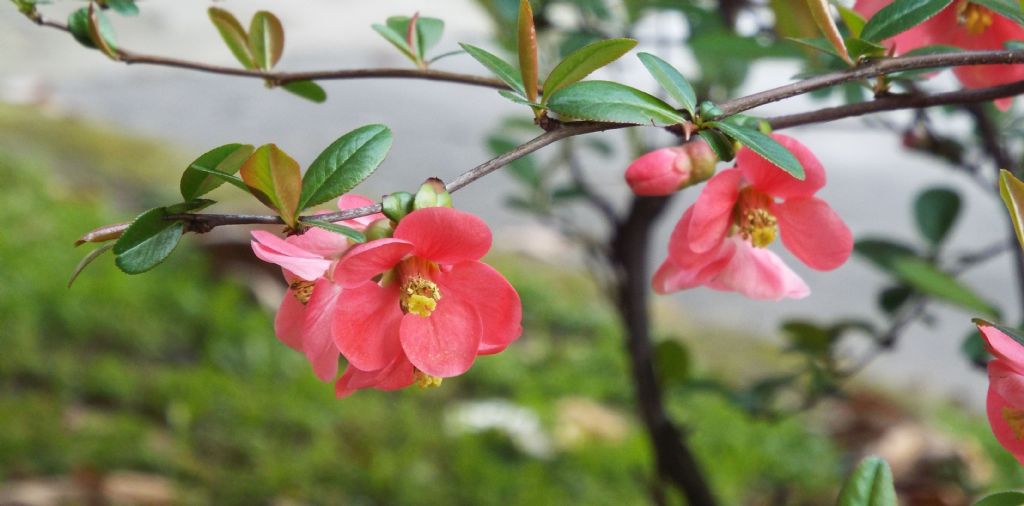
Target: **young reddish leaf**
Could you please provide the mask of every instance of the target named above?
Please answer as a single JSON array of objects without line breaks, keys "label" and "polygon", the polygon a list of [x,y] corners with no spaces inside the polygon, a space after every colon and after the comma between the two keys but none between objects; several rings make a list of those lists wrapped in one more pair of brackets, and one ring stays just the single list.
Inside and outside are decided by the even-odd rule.
[{"label": "young reddish leaf", "polygon": [[520,67],[520,71],[525,89],[527,99],[531,102],[536,102],[538,93],[538,49],[532,9],[529,0],[520,0],[518,24],[518,55]]},{"label": "young reddish leaf", "polygon": [[249,35],[249,45],[255,65],[262,70],[271,70],[281,58],[284,47],[284,32],[281,23],[277,17],[268,11],[258,11],[251,20]]},{"label": "young reddish leaf", "polygon": [[263,203],[276,211],[289,226],[295,226],[298,211],[302,185],[300,168],[297,162],[272,143],[260,147],[247,159],[240,169],[241,176],[251,192]]},{"label": "young reddish leaf", "polygon": [[395,47],[404,55],[412,61],[418,64],[419,60],[418,55],[413,52],[412,48],[410,48],[401,34],[389,26],[387,26],[380,24],[373,24],[371,27]]},{"label": "young reddish leaf", "polygon": [[88,242],[104,242],[119,238],[130,223],[119,223],[117,224],[105,225],[88,232],[73,243],[76,247]]},{"label": "young reddish leaf", "polygon": [[211,191],[224,183],[225,179],[212,174],[208,171],[214,171],[229,175],[236,174],[243,164],[254,151],[254,146],[234,143],[217,147],[205,153],[190,164],[183,173],[180,183],[180,191],[185,201],[190,201]]},{"label": "young reddish leaf", "polygon": [[596,70],[607,65],[617,59],[636,46],[637,41],[632,39],[620,38],[603,40],[589,44],[573,52],[564,58],[550,73],[544,82],[542,103],[559,89],[579,81]]},{"label": "young reddish leaf", "polygon": [[1017,238],[1022,248],[1024,248],[1024,219],[1021,218],[1024,213],[1024,183],[1019,180],[1010,172],[1001,168],[999,184],[1000,195],[1010,215]]},{"label": "young reddish leaf", "polygon": [[423,52],[423,48],[420,47],[417,26],[417,22],[419,18],[419,13],[416,12],[409,21],[405,30],[406,42],[411,49],[413,53],[419,55],[421,62],[422,60]]},{"label": "young reddish leaf", "polygon": [[229,11],[215,7],[208,8],[208,15],[211,21],[217,29],[227,46],[234,56],[242,65],[245,69],[255,69],[256,67],[253,60],[252,53],[249,47],[249,39],[245,30],[237,19]]},{"label": "young reddish leaf", "polygon": [[444,24],[443,20],[435,18],[419,16],[417,12],[415,27],[415,45],[408,42],[409,27],[413,19],[406,16],[393,16],[388,18],[386,22],[387,26],[397,33],[406,35],[406,40],[411,49],[417,54],[420,60],[424,60],[426,52],[439,42],[444,30]]},{"label": "young reddish leaf", "polygon": [[832,45],[841,58],[848,64],[853,64],[846,47],[833,18],[830,10],[828,0],[806,0],[809,9],[815,22],[819,29],[825,37]]}]

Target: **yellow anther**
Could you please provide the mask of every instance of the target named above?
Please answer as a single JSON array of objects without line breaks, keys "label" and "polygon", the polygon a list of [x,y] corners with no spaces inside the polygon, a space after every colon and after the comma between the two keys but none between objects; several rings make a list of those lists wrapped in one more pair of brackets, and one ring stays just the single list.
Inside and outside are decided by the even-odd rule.
[{"label": "yellow anther", "polygon": [[1007,407],[1003,407],[1001,414],[1002,417],[1009,427],[1017,440],[1024,440],[1024,411]]},{"label": "yellow anther", "polygon": [[740,216],[739,231],[742,238],[750,241],[753,246],[760,248],[768,247],[776,238],[777,222],[776,218],[765,209],[753,209],[747,211]]},{"label": "yellow anther", "polygon": [[423,277],[417,275],[406,279],[401,288],[400,304],[403,311],[407,313],[411,313],[423,317],[429,317],[436,308],[437,303],[441,298],[441,294],[439,289],[435,283]]},{"label": "yellow anther", "polygon": [[429,375],[417,369],[414,374],[415,382],[421,389],[440,387],[444,378]]},{"label": "yellow anther", "polygon": [[959,24],[963,25],[968,32],[973,35],[981,35],[993,22],[992,12],[986,8],[968,1],[961,1],[957,6],[957,20]]},{"label": "yellow anther", "polygon": [[293,295],[297,300],[303,304],[307,304],[312,295],[314,288],[314,282],[302,280],[296,280],[289,285]]}]

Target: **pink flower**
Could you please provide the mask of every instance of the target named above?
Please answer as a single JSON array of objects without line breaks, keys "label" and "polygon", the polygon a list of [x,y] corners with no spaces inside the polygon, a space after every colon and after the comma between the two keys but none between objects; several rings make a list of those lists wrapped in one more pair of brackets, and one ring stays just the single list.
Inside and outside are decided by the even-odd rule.
[{"label": "pink flower", "polygon": [[987,400],[987,413],[993,433],[1000,444],[1016,457],[1024,465],[1024,346],[1003,332],[993,326],[980,322],[978,327],[986,343],[986,348],[995,358],[988,363],[989,385]]},{"label": "pink flower", "polygon": [[[491,246],[491,233],[485,223],[471,214],[445,207],[433,207],[415,210],[400,221],[392,238],[377,240],[355,246],[338,263],[332,279],[345,289],[345,300],[335,311],[332,331],[337,347],[357,372],[346,371],[348,385],[338,386],[339,393],[347,392],[367,374],[390,378],[401,377],[401,383],[408,381],[410,371],[403,359],[426,375],[440,378],[458,375],[469,369],[477,355],[500,352],[521,334],[521,305],[518,295],[504,277],[479,260]],[[380,283],[368,281],[381,274]],[[392,385],[383,379],[377,384]],[[372,384],[378,380],[371,378],[366,381]]]},{"label": "pink flower", "polygon": [[670,147],[654,150],[636,159],[626,170],[625,177],[634,194],[644,196],[660,196],[669,195],[684,187],[706,180],[710,177],[718,160],[716,155],[703,139],[695,139],[679,147]]},{"label": "pink flower", "polygon": [[683,215],[670,237],[668,257],[654,276],[654,289],[661,294],[703,285],[717,290],[736,291],[754,299],[802,298],[810,293],[806,284],[773,253],[765,249],[780,232],[784,246],[808,266],[820,270],[831,270],[843,264],[851,254],[853,242],[850,231],[828,204],[813,195],[826,184],[824,170],[819,161],[806,147],[789,137],[775,134],[773,138],[792,152],[801,163],[806,173],[805,180],[797,180],[749,149],[742,149],[737,153],[736,167],[719,173],[709,181],[696,201]]},{"label": "pink flower", "polygon": [[[252,249],[257,257],[267,262],[281,266],[289,287],[281,303],[275,319],[275,333],[280,340],[291,348],[304,353],[311,364],[317,377],[323,381],[332,381],[337,374],[339,353],[330,334],[331,316],[343,289],[327,277],[334,265],[352,245],[344,235],[317,228],[311,228],[304,233],[282,239],[267,231],[253,231]],[[344,195],[338,201],[339,208],[343,210],[373,204],[372,200],[362,196]],[[362,231],[368,223],[383,216],[376,214],[342,222],[342,224]]]},{"label": "pink flower", "polygon": [[[921,24],[888,40],[887,45],[898,53],[904,53],[924,46],[938,44],[951,45],[966,50],[1002,50],[1005,42],[1024,39],[1024,27],[982,6],[967,0],[955,0],[952,4]],[[989,87],[1024,80],[1024,64],[1002,64],[998,65],[980,65],[955,67],[953,71],[962,84],[968,88]],[[864,16],[869,17],[888,4],[890,0],[857,0],[855,10]],[[995,100],[996,106],[1003,110],[1008,109],[1012,102],[1012,97]]]}]

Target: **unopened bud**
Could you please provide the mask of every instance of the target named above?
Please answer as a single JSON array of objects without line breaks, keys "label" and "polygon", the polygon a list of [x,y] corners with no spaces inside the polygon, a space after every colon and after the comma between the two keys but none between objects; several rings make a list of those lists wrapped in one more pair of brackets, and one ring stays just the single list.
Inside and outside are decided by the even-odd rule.
[{"label": "unopened bud", "polygon": [[393,236],[394,228],[394,223],[391,219],[385,218],[381,218],[370,223],[363,232],[368,241],[385,238],[389,238]]},{"label": "unopened bud", "polygon": [[691,178],[692,167],[689,155],[682,147],[670,147],[655,150],[644,155],[635,160],[627,169],[625,175],[626,181],[636,195],[647,196],[662,196],[671,194],[688,184]]},{"label": "unopened bud", "polygon": [[387,217],[396,222],[400,221],[402,218],[412,211],[413,195],[407,192],[397,192],[384,196],[382,200],[382,213]]},{"label": "unopened bud", "polygon": [[715,169],[719,159],[717,155],[711,147],[702,138],[698,138],[683,145],[682,148],[689,156],[691,167],[691,177],[688,184],[693,185],[707,180],[714,175]]},{"label": "unopened bud", "polygon": [[452,200],[450,194],[447,190],[445,184],[439,178],[430,178],[423,183],[415,196],[413,204],[413,209],[420,209],[430,207],[452,207]]}]

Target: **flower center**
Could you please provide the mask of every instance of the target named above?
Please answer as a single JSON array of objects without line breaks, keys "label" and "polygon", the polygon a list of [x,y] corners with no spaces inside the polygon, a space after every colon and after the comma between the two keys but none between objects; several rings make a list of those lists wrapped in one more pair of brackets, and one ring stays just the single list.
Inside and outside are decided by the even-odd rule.
[{"label": "flower center", "polygon": [[424,277],[417,274],[406,278],[401,286],[400,304],[403,312],[415,314],[421,317],[429,317],[432,312],[436,309],[437,301],[441,300],[441,294],[438,287],[435,283]]},{"label": "flower center", "polygon": [[1016,440],[1020,440],[1024,439],[1024,411],[1019,410],[1008,407],[1003,407],[1001,414],[1004,420],[1010,428]]},{"label": "flower center", "polygon": [[415,370],[414,375],[415,384],[422,389],[438,387],[442,385],[443,378],[429,375],[419,370]]},{"label": "flower center", "polygon": [[743,239],[748,240],[754,247],[763,248],[769,245],[775,240],[777,233],[777,219],[768,211],[772,202],[772,198],[749,187],[741,191],[734,213],[734,222],[737,232]]},{"label": "flower center", "polygon": [[307,304],[311,297],[314,289],[314,282],[303,280],[296,280],[289,285],[293,295],[301,304]]},{"label": "flower center", "polygon": [[957,22],[965,28],[971,35],[981,35],[993,22],[992,12],[985,8],[967,1],[961,1],[957,6]]}]

